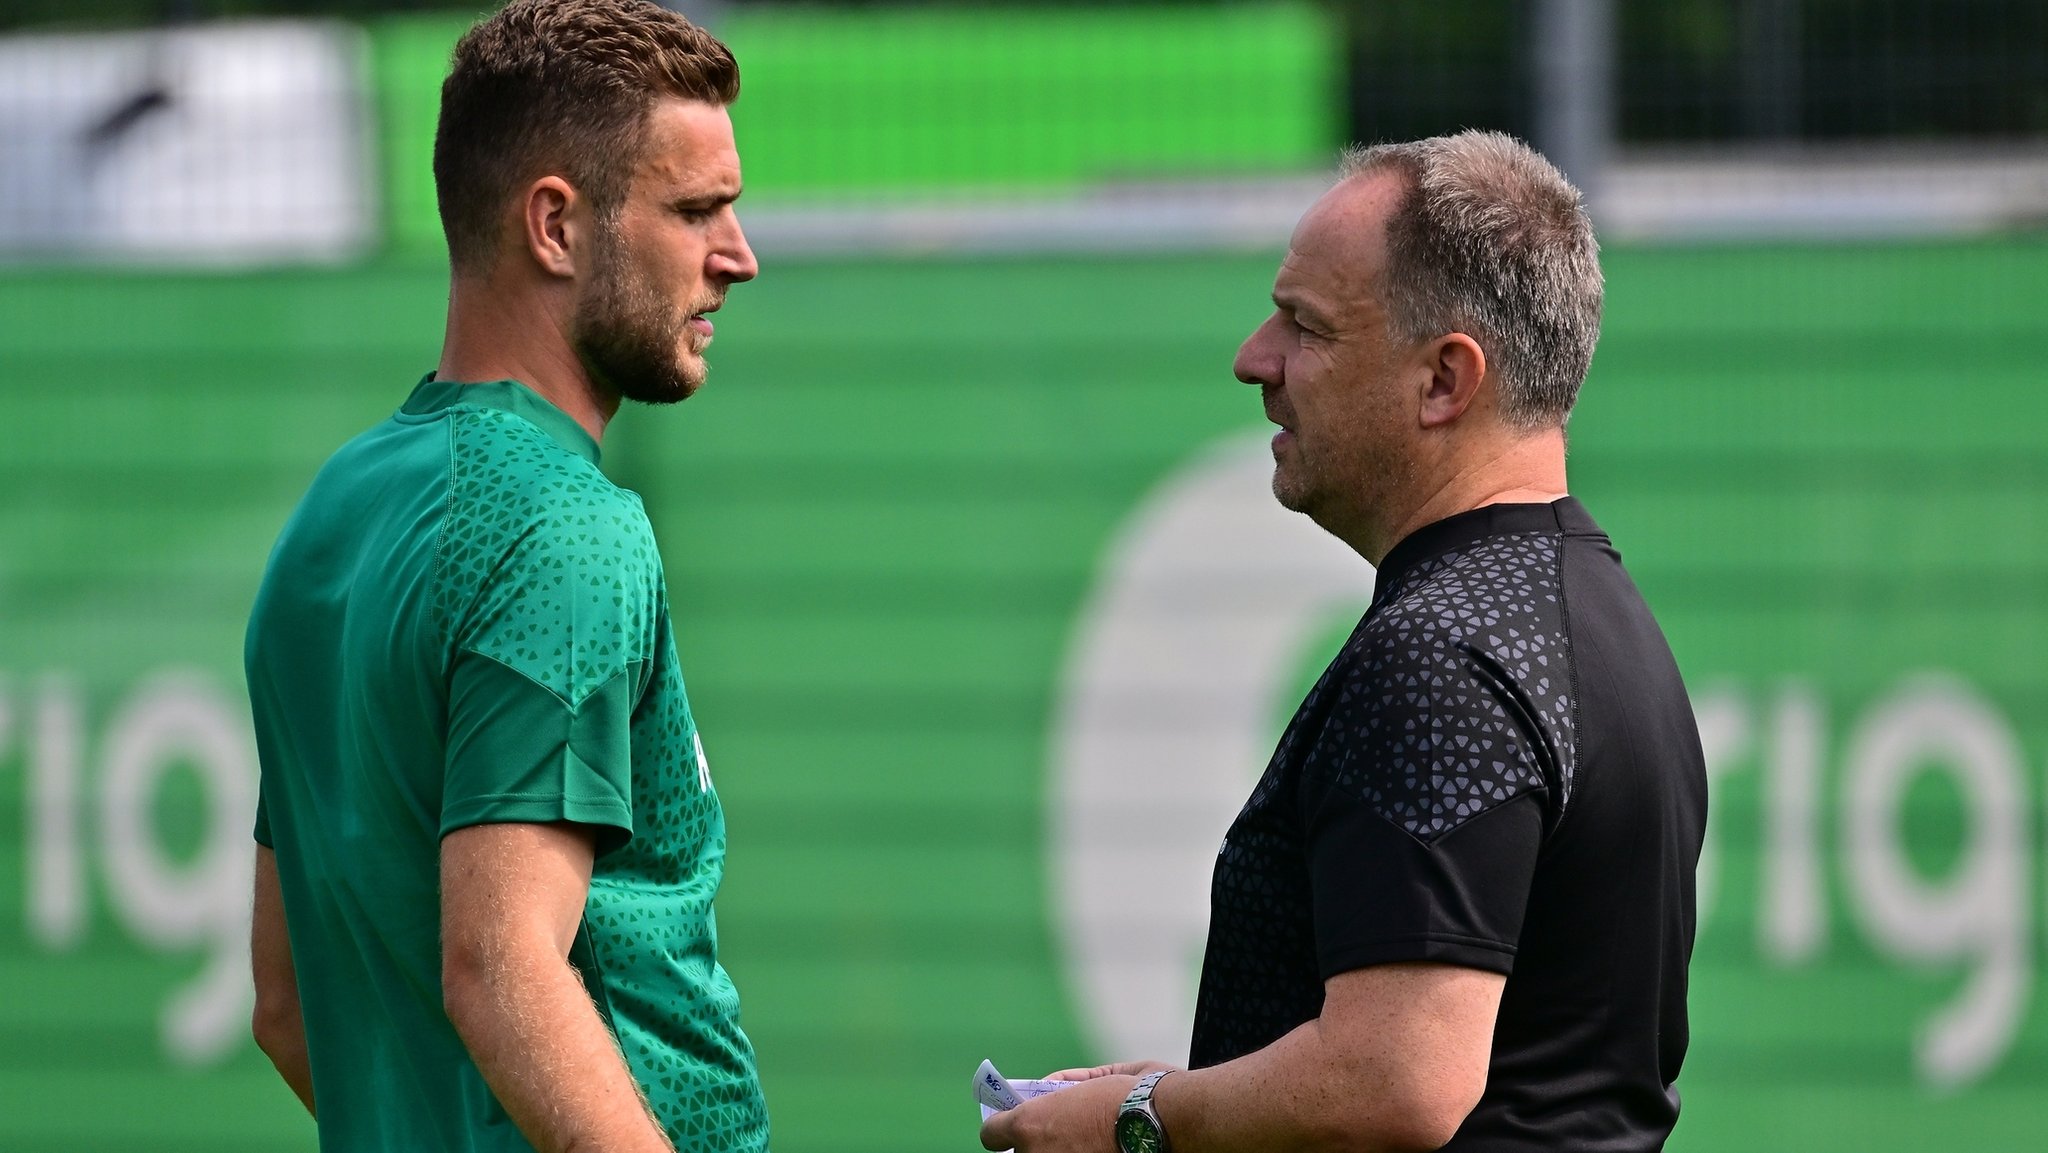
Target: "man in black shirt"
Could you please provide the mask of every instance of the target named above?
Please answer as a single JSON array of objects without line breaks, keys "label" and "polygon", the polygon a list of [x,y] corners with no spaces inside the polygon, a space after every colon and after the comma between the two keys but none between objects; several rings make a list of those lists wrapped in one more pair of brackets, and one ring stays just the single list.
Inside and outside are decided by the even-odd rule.
[{"label": "man in black shirt", "polygon": [[[1219,853],[1189,1070],[1142,1061],[1054,1075],[1082,1083],[995,1117],[982,1133],[989,1149],[1199,1152],[1313,1149],[1656,1150],[1679,1112],[1675,1082],[1687,1044],[1686,971],[1694,934],[1694,874],[1707,806],[1703,759],[1683,683],[1660,631],[1604,534],[1565,487],[1565,425],[1596,342],[1602,292],[1595,239],[1576,192],[1536,153],[1500,134],[1470,133],[1352,153],[1343,180],[1301,220],[1275,284],[1273,313],[1240,349],[1236,375],[1260,386],[1276,434],[1274,493],[1378,566],[1373,605],[1298,711]],[[1144,878],[1120,878],[1138,905]]]}]

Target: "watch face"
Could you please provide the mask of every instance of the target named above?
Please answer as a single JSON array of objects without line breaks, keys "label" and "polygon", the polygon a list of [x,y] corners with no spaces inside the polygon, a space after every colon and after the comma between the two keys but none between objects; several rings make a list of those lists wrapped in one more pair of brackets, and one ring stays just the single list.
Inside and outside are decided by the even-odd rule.
[{"label": "watch face", "polygon": [[1159,1132],[1155,1127],[1150,1117],[1136,1109],[1120,1114],[1116,1126],[1117,1143],[1122,1153],[1160,1153],[1162,1146]]}]

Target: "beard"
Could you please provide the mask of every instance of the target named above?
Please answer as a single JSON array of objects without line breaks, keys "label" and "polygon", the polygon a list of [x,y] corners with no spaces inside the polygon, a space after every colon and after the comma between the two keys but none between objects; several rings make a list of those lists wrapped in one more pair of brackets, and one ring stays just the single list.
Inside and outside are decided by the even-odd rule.
[{"label": "beard", "polygon": [[1271,481],[1272,492],[1278,503],[1289,511],[1307,513],[1316,493],[1321,486],[1312,463],[1304,459],[1298,431],[1286,450],[1274,447],[1275,466]]},{"label": "beard", "polygon": [[1322,457],[1303,426],[1284,391],[1269,387],[1262,392],[1267,417],[1288,430],[1285,446],[1277,442],[1272,447],[1274,469],[1271,479],[1271,490],[1278,503],[1288,510],[1314,517],[1314,506],[1337,485],[1323,467]]},{"label": "beard", "polygon": [[1332,532],[1345,525],[1376,519],[1412,482],[1415,463],[1409,458],[1413,448],[1398,431],[1408,417],[1384,377],[1360,380],[1350,404],[1336,411],[1326,406],[1311,421],[1303,422],[1285,394],[1267,399],[1267,415],[1278,417],[1293,434],[1285,448],[1275,445],[1271,489],[1278,503],[1290,511],[1301,513]]},{"label": "beard", "polygon": [[676,307],[627,257],[615,227],[599,227],[593,284],[577,308],[573,340],[579,359],[595,383],[622,398],[649,404],[673,404],[688,398],[705,382],[708,369],[701,355],[704,342],[688,325],[689,317],[719,304],[717,296],[685,308]]}]

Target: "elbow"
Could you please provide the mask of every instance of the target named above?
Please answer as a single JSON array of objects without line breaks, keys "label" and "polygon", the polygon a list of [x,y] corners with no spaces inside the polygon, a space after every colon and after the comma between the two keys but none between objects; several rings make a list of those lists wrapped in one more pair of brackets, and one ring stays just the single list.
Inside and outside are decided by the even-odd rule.
[{"label": "elbow", "polygon": [[1380,1147],[1405,1153],[1422,1153],[1439,1149],[1451,1142],[1483,1095],[1486,1079],[1483,1073],[1472,1083],[1466,1084],[1453,1077],[1427,1085],[1410,1085],[1393,1103],[1386,1116],[1387,1123],[1380,1134]]},{"label": "elbow", "polygon": [[1372,1148],[1405,1153],[1428,1153],[1442,1148],[1454,1138],[1466,1115],[1434,1114],[1411,1114],[1385,1130],[1380,1141],[1373,1144]]},{"label": "elbow", "polygon": [[472,1044],[477,1036],[490,1032],[507,1011],[506,997],[521,985],[528,968],[518,954],[485,939],[445,937],[442,948],[441,983],[442,1009],[464,1044]]},{"label": "elbow", "polygon": [[295,996],[285,997],[260,991],[251,1018],[251,1033],[260,1050],[274,1060],[302,1048],[304,1031],[299,1004]]},{"label": "elbow", "polygon": [[490,1004],[489,982],[485,968],[475,950],[444,946],[441,980],[443,1009],[459,1036],[468,1039],[481,1011]]},{"label": "elbow", "polygon": [[1427,1153],[1450,1144],[1484,1092],[1484,1075],[1474,1085],[1434,1083],[1392,1086],[1376,1100],[1334,1121],[1315,1145],[1328,1153]]}]

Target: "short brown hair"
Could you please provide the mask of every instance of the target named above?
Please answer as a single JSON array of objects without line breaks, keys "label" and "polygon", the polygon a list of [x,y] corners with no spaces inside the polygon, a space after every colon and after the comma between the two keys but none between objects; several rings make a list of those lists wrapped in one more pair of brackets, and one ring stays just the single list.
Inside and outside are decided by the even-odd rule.
[{"label": "short brown hair", "polygon": [[1522,429],[1562,426],[1568,419],[1597,343],[1604,295],[1597,240],[1578,191],[1542,156],[1515,138],[1498,132],[1468,131],[1454,135],[1352,150],[1344,156],[1344,178],[1391,170],[1403,175],[1407,187],[1400,205],[1386,223],[1387,257],[1382,295],[1398,335],[1419,342],[1457,331],[1474,337],[1487,355],[1504,419]]},{"label": "short brown hair", "polygon": [[590,201],[600,220],[614,216],[622,203],[640,152],[647,115],[659,95],[729,105],[739,95],[738,67],[726,45],[682,17],[647,0],[515,0],[465,33],[455,48],[451,73],[444,82],[434,153],[437,200],[452,264],[459,270],[487,269],[496,250],[498,227],[508,199],[527,181],[558,173]]}]

